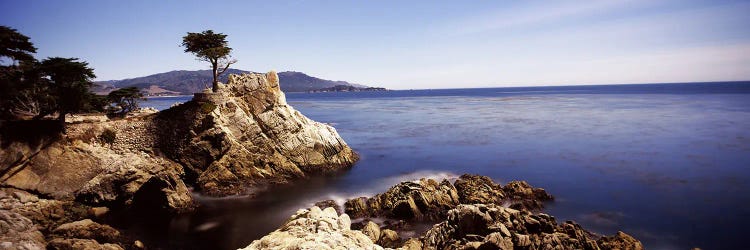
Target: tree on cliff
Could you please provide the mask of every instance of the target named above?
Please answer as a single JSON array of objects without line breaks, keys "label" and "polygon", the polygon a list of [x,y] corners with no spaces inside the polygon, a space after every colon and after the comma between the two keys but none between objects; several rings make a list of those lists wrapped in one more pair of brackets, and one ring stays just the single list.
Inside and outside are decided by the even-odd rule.
[{"label": "tree on cliff", "polygon": [[120,115],[124,115],[139,108],[139,100],[145,99],[143,93],[136,87],[128,87],[119,89],[118,89],[109,93],[108,96],[109,101],[114,104],[117,111],[116,113]]},{"label": "tree on cliff", "polygon": [[30,41],[30,38],[7,26],[0,26],[0,118],[11,118],[21,114],[35,114],[39,109],[39,105],[35,100],[39,90],[34,83],[38,77],[36,67],[37,62],[33,56],[37,49]]},{"label": "tree on cliff", "polygon": [[219,76],[227,70],[231,64],[236,63],[236,60],[232,59],[230,54],[232,50],[228,45],[226,38],[227,35],[220,33],[215,33],[211,30],[207,30],[200,33],[195,33],[189,32],[183,38],[182,46],[185,46],[185,52],[193,53],[199,60],[208,62],[212,65],[213,79],[212,89],[214,92],[218,91],[219,81],[218,82]]},{"label": "tree on cliff", "polygon": [[93,69],[89,68],[87,62],[79,62],[77,58],[67,58],[54,57],[46,59],[40,63],[40,69],[50,88],[50,94],[54,99],[54,105],[51,105],[52,109],[44,112],[39,115],[43,116],[58,111],[58,120],[64,123],[65,115],[84,109],[93,95],[89,90],[92,84],[92,80],[95,76]]}]

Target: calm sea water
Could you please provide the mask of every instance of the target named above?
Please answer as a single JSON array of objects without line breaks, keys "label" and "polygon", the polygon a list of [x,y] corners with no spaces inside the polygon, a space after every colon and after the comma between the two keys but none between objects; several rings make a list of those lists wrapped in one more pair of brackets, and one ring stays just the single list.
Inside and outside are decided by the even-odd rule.
[{"label": "calm sea water", "polygon": [[[151,220],[141,222],[133,228],[148,231],[146,241],[161,243],[169,248],[231,249],[243,246],[275,229],[297,209],[309,206],[317,200],[333,199],[341,202],[347,198],[378,193],[401,181],[423,177],[452,178],[463,173],[488,175],[497,181],[524,180],[535,186],[544,188],[557,199],[544,211],[556,217],[558,221],[575,220],[591,231],[609,235],[621,229],[641,240],[648,249],[737,249],[745,247],[744,230],[750,222],[750,93],[750,83],[707,83],[564,87],[469,89],[341,93],[288,93],[288,102],[311,119],[331,124],[362,158],[349,172],[341,176],[307,180],[291,186],[275,188],[255,198],[242,197],[212,198],[195,195],[201,206],[196,212],[158,222]],[[187,101],[189,97],[155,98],[143,105],[166,109],[175,101]]]}]

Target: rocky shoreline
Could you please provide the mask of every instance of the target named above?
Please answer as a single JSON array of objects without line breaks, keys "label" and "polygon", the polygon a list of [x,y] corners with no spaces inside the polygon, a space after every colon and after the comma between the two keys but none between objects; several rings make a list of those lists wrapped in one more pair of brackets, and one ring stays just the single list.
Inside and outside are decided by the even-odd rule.
[{"label": "rocky shoreline", "polygon": [[[331,126],[310,120],[287,104],[275,72],[231,75],[228,82],[215,93],[197,93],[192,101],[155,113],[148,113],[116,120],[101,119],[89,121],[80,120],[68,125],[66,134],[62,134],[44,122],[0,122],[0,249],[137,249],[158,248],[143,243],[134,232],[126,232],[115,217],[150,216],[165,218],[194,209],[197,204],[190,192],[214,196],[252,194],[259,189],[288,183],[315,175],[338,173],[351,167],[359,158]],[[574,222],[557,223],[554,217],[539,212],[553,196],[520,180],[501,185],[484,176],[464,175],[454,181],[426,179],[401,183],[378,195],[351,199],[342,204],[331,201],[320,201],[315,207],[300,210],[276,231],[251,243],[246,249],[339,249],[343,248],[372,249],[392,248],[419,249],[642,249],[641,243],[624,233],[608,236],[600,236],[586,231]]]},{"label": "rocky shoreline", "polygon": [[228,82],[216,93],[198,93],[193,100],[161,112],[113,120],[79,121],[68,125],[63,135],[53,121],[0,121],[0,219],[0,249],[94,249],[137,248],[144,245],[124,232],[117,237],[104,236],[83,232],[118,227],[104,225],[115,214],[173,214],[192,210],[196,204],[190,190],[213,196],[250,194],[262,187],[282,184],[314,175],[335,173],[350,168],[359,158],[331,126],[310,120],[287,104],[275,71],[264,74],[231,75]]},{"label": "rocky shoreline", "polygon": [[[557,222],[554,217],[540,212],[546,202],[554,199],[544,189],[532,187],[523,181],[514,181],[502,186],[485,176],[463,175],[452,183],[447,180],[422,179],[415,181],[403,182],[378,195],[351,199],[344,204],[344,214],[335,202],[323,201],[308,209],[301,209],[277,230],[262,238],[251,243],[246,249],[447,249],[643,249],[641,242],[622,232],[609,236],[602,236],[587,231],[573,221]],[[418,223],[435,223],[430,228],[415,235],[411,226]]]}]

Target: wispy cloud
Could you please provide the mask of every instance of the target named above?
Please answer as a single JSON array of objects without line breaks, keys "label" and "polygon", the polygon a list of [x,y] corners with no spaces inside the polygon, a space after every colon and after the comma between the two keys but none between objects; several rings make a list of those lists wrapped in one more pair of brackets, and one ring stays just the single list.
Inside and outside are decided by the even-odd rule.
[{"label": "wispy cloud", "polygon": [[622,9],[627,6],[642,5],[648,4],[652,1],[633,0],[628,1],[593,1],[589,2],[571,1],[537,2],[531,2],[531,4],[520,6],[516,6],[490,11],[486,13],[481,13],[476,16],[450,23],[441,28],[446,34],[457,35],[465,35],[493,31],[499,31],[518,28],[526,28],[532,26],[550,24],[572,18],[584,18],[588,16],[604,14]]}]

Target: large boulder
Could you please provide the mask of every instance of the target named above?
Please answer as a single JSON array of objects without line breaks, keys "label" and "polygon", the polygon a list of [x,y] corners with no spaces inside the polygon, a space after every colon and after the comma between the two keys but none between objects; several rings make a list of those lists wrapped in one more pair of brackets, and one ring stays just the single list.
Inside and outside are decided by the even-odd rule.
[{"label": "large boulder", "polygon": [[456,180],[454,184],[458,193],[461,204],[488,204],[493,203],[500,204],[505,197],[505,195],[502,190],[502,186],[496,183],[486,176],[464,174],[460,176],[460,178]]},{"label": "large boulder", "polygon": [[315,206],[308,209],[301,209],[277,230],[265,236],[258,240],[253,241],[249,246],[243,249],[383,249],[381,246],[375,245],[368,236],[359,231],[350,229],[351,222],[347,214],[339,216],[333,208],[327,208],[323,210]]},{"label": "large boulder", "polygon": [[417,181],[409,181],[400,183],[383,193],[370,198],[361,197],[349,200],[345,203],[345,212],[353,215],[354,218],[365,217],[384,216],[388,218],[412,220],[435,220],[443,217],[448,210],[460,203],[456,189],[449,181],[445,180],[438,182],[432,179],[421,179]]},{"label": "large boulder", "polygon": [[63,224],[59,226],[52,231],[52,236],[60,238],[67,238],[90,239],[96,240],[98,242],[111,243],[119,241],[121,236],[119,231],[107,225],[103,225],[95,222],[89,219],[85,219],[79,221]]},{"label": "large boulder", "polygon": [[511,201],[511,208],[522,209],[537,210],[544,207],[543,203],[554,199],[554,197],[541,188],[535,188],[524,181],[512,181],[504,185],[502,189],[506,196],[507,200]]}]

